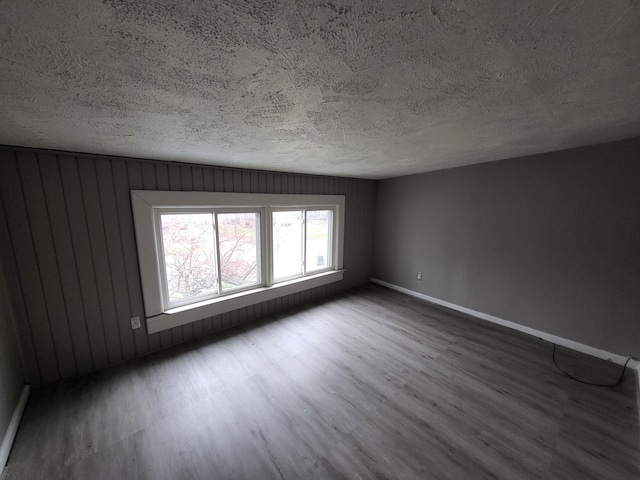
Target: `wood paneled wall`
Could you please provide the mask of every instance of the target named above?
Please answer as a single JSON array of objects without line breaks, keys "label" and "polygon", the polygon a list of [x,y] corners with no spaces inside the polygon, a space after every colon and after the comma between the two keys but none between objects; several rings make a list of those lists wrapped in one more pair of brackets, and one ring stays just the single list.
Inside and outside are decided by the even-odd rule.
[{"label": "wood paneled wall", "polygon": [[[367,282],[371,277],[372,243],[376,182],[356,179],[262,172],[143,160],[105,157],[4,147],[0,151],[0,199],[0,236],[6,276],[15,310],[28,383],[36,386],[99,369],[110,365],[333,294]],[[341,282],[287,296],[151,335],[143,328],[133,332],[130,327],[130,316],[144,316],[130,198],[131,189],[235,192],[252,193],[344,194],[346,198],[345,249],[345,279]]]}]

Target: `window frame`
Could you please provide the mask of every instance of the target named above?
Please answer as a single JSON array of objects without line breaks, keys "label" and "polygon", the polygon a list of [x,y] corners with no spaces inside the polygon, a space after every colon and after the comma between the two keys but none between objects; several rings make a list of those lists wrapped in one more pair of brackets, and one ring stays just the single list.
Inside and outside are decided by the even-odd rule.
[{"label": "window frame", "polygon": [[[283,207],[271,208],[269,216],[270,227],[273,228],[273,214],[279,212],[290,212],[299,210],[302,214],[301,245],[301,255],[302,273],[276,279],[275,276],[275,269],[271,268],[269,272],[271,276],[271,283],[274,284],[297,279],[313,275],[332,270],[334,262],[333,255],[335,247],[335,237],[333,234],[335,228],[336,210],[335,206],[314,206],[303,207]],[[332,211],[332,221],[329,227],[329,236],[331,240],[329,243],[329,254],[331,258],[331,266],[309,272],[308,269],[306,256],[307,244],[307,211]],[[271,258],[276,257],[273,253],[273,246],[272,244]],[[273,230],[271,233],[271,239],[273,239]]]},{"label": "window frame", "polygon": [[[265,209],[248,207],[243,208],[227,207],[196,207],[188,206],[183,208],[173,207],[154,207],[154,214],[155,218],[154,227],[158,233],[156,237],[156,246],[158,266],[158,273],[161,283],[161,294],[163,301],[163,307],[165,311],[243,291],[264,285],[263,274],[265,267],[260,249],[263,242],[264,229],[262,227],[263,220],[266,215]],[[217,293],[204,294],[172,302],[169,295],[165,260],[161,218],[163,214],[212,214],[214,233],[213,239],[215,257],[217,281]],[[218,215],[242,213],[257,214],[259,233],[256,238],[258,273],[258,281],[249,285],[241,286],[225,290],[222,285],[222,268],[220,248]]]},{"label": "window frame", "polygon": [[[137,190],[132,190],[131,195],[143,297],[148,334],[154,333],[240,308],[341,280],[343,279],[343,263],[345,196],[341,195],[259,194]],[[216,296],[200,299],[178,306],[165,304],[166,292],[163,293],[163,266],[159,256],[162,243],[162,234],[159,224],[160,214],[173,211],[178,212],[200,211],[226,213],[240,212],[245,213],[259,212],[260,231],[258,251],[261,269],[261,282],[245,288],[234,289]],[[306,218],[306,210],[333,210],[331,251],[332,267],[289,279],[279,279],[274,283],[272,241],[273,211],[302,209]],[[215,249],[220,248],[216,239]],[[218,292],[223,292],[221,284]]]},{"label": "window frame", "polygon": [[[161,296],[163,300],[163,309],[175,308],[199,301],[203,301],[209,298],[213,298],[211,294],[205,294],[191,297],[187,300],[177,301],[172,302],[170,299],[166,266],[166,256],[164,250],[164,244],[162,232],[162,222],[161,218],[163,214],[202,214],[206,213],[214,216],[214,213],[208,209],[202,209],[198,210],[192,209],[164,208],[154,209],[154,227],[158,233],[155,237],[156,239],[156,245],[158,268],[158,275],[160,279],[161,287]],[[217,258],[217,246],[214,241],[214,249]],[[220,268],[216,264],[216,270]],[[220,290],[219,285],[216,290]]]}]

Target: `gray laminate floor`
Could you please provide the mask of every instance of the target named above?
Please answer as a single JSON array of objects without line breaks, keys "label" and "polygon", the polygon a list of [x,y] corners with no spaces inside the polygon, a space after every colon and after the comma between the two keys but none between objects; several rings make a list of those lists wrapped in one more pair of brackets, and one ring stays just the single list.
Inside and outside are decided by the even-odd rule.
[{"label": "gray laminate floor", "polygon": [[[578,384],[559,373],[551,362],[551,346],[544,341],[438,309],[379,286],[371,285],[342,296],[232,330],[97,373],[32,392],[5,474],[7,479],[249,479],[378,478],[623,479],[640,479],[639,429],[635,377],[630,371],[619,388],[605,389]],[[561,350],[557,359],[572,372],[601,382],[616,378],[620,367]]]}]

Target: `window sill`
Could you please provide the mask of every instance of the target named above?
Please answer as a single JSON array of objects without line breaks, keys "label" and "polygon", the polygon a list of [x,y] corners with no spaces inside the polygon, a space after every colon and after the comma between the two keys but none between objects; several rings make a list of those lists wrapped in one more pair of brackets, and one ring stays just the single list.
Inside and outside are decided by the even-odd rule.
[{"label": "window sill", "polygon": [[324,272],[323,273],[276,284],[270,287],[261,287],[181,307],[170,309],[159,315],[147,318],[147,333],[151,334],[238,309],[273,299],[342,280],[344,270]]}]

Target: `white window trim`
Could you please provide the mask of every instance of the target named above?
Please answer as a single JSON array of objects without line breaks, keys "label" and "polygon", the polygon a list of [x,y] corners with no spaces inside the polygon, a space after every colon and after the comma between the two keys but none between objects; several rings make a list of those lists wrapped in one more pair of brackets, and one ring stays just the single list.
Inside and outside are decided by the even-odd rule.
[{"label": "white window trim", "polygon": [[[131,194],[137,245],[148,334],[154,333],[216,315],[338,281],[343,279],[343,256],[345,197],[341,195],[314,195],[258,194],[168,191],[148,191],[132,190]],[[294,279],[273,284],[271,275],[272,267],[268,264],[263,274],[265,285],[176,308],[165,309],[163,305],[161,274],[158,261],[155,219],[155,210],[170,207],[193,208],[212,207],[247,207],[266,210],[262,224],[261,239],[263,252],[271,252],[271,230],[270,213],[272,209],[300,207],[305,208],[330,207],[334,209],[334,221],[333,270]],[[269,263],[272,256],[268,253]]]}]

